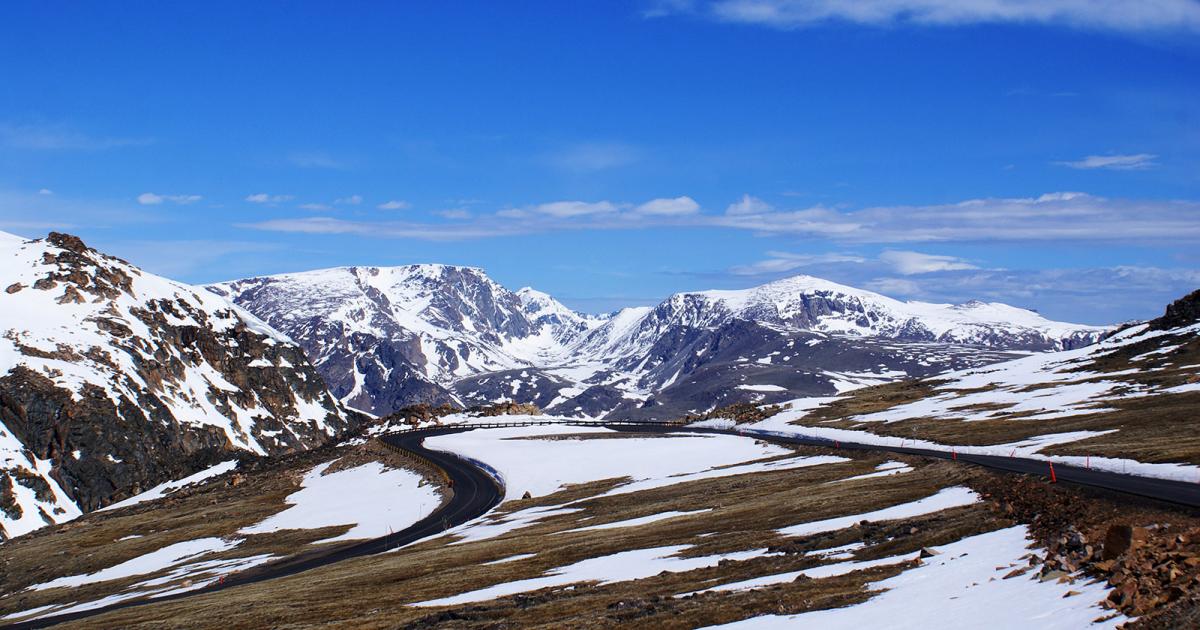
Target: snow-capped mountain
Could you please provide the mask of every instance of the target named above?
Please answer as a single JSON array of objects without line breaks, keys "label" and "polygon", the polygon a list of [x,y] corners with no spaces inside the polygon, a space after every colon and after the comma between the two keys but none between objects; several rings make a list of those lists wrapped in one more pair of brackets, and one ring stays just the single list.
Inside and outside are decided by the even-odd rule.
[{"label": "snow-capped mountain", "polygon": [[1087,345],[1099,339],[1107,329],[1049,321],[1034,312],[1002,304],[974,301],[959,305],[905,302],[809,276],[799,275],[746,290],[696,292],[675,294],[653,309],[614,318],[591,334],[580,346],[590,352],[613,358],[635,356],[669,331],[679,328],[711,329],[735,320],[746,320],[781,329],[814,331],[820,333],[980,346],[1008,350],[1058,350]]},{"label": "snow-capped mountain", "polygon": [[955,305],[908,302],[802,275],[743,291],[712,291],[675,294],[657,306],[626,309],[603,317],[576,313],[544,293],[527,288],[511,293],[478,269],[440,265],[413,265],[400,267],[349,267],[242,280],[210,286],[302,344],[337,396],[348,405],[382,415],[414,402],[478,404],[504,399],[535,403],[559,413],[591,415],[660,415],[710,407],[718,402],[830,393],[847,386],[966,367],[1009,358],[1012,351],[1052,350],[1087,345],[1100,337],[1106,329],[1053,322],[1033,312],[1001,304],[977,302]]},{"label": "snow-capped mountain", "polygon": [[183,477],[235,451],[270,454],[313,447],[344,431],[358,416],[342,410],[298,346],[251,315],[212,293],[155,276],[91,249],[76,237],[52,232],[45,240],[28,240],[0,232],[0,444],[0,534],[13,537],[52,522],[60,522],[170,479]]},{"label": "snow-capped mountain", "polygon": [[543,293],[527,288],[516,294],[497,284],[479,269],[444,265],[412,265],[397,267],[348,267],[248,279],[213,285],[208,288],[256,314],[304,347],[335,393],[346,404],[381,415],[415,402],[459,402],[449,388],[459,378],[530,366],[545,362],[602,321],[575,313]]}]

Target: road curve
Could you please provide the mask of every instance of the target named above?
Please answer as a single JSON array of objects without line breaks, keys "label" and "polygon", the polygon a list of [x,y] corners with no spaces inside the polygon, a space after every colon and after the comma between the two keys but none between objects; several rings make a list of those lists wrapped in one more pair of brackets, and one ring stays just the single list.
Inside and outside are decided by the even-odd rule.
[{"label": "road curve", "polygon": [[121,602],[104,607],[10,624],[0,627],[17,629],[42,628],[69,621],[73,621],[112,611],[217,592],[228,588],[280,578],[352,558],[378,553],[406,545],[482,516],[498,504],[504,496],[504,490],[493,477],[476,465],[456,455],[424,448],[424,438],[466,431],[470,427],[447,427],[381,437],[391,445],[419,454],[444,470],[453,483],[453,494],[447,503],[416,523],[404,529],[385,536],[260,566],[231,576],[223,582],[195,590],[158,598]]},{"label": "road curve", "polygon": [[[1050,477],[1050,464],[1044,460],[1015,457],[962,454],[936,450],[835,441],[821,438],[733,429],[701,428],[669,423],[614,423],[538,421],[455,426],[415,430],[381,437],[390,444],[419,454],[445,470],[454,483],[454,495],[447,504],[408,528],[383,537],[262,566],[203,589],[160,598],[119,603],[107,607],[2,626],[6,628],[40,628],[120,609],[214,592],[235,586],[279,578],[351,558],[378,553],[416,541],[481,516],[499,503],[504,491],[494,478],[475,464],[452,454],[426,449],[422,444],[424,438],[478,429],[559,424],[602,427],[631,432],[719,434],[750,438],[787,445],[814,446],[902,454],[958,461],[1002,472]],[[1108,490],[1200,509],[1200,484],[1135,476],[1060,464],[1053,467],[1058,481]]]}]

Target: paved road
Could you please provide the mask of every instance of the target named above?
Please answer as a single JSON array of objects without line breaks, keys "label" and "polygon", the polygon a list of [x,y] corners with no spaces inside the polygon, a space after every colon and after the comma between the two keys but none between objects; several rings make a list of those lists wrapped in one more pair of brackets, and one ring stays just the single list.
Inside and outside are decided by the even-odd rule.
[{"label": "paved road", "polygon": [[221,583],[192,591],[154,599],[123,602],[100,608],[12,624],[3,628],[41,628],[68,621],[78,620],[110,611],[211,593],[236,586],[279,578],[348,559],[387,551],[442,532],[447,526],[452,527],[480,517],[498,504],[503,496],[503,489],[491,476],[474,464],[455,455],[423,448],[424,438],[469,430],[465,428],[440,428],[427,431],[383,437],[385,441],[423,456],[445,470],[453,482],[453,495],[448,503],[411,526],[386,536],[260,566],[235,575]]},{"label": "paved road", "polygon": [[[504,492],[492,477],[474,464],[451,454],[425,449],[421,443],[427,437],[489,427],[462,426],[458,427],[427,429],[384,437],[389,443],[420,454],[445,469],[454,483],[455,493],[450,502],[424,519],[406,529],[387,536],[323,552],[266,565],[237,575],[222,584],[163,598],[122,603],[98,609],[5,626],[13,628],[39,628],[66,621],[80,619],[108,611],[218,591],[229,587],[283,577],[355,557],[386,551],[441,532],[446,524],[455,526],[483,515],[500,502]],[[821,438],[771,435],[735,430],[678,426],[621,424],[609,427],[620,431],[661,433],[676,432],[733,435],[783,444],[827,447],[903,454],[959,461],[1005,472],[1049,477],[1050,469],[1047,461],[1012,457],[958,454],[925,449],[838,442]],[[1139,477],[1057,464],[1054,469],[1058,481],[1083,485],[1130,494],[1200,509],[1200,484]],[[527,426],[527,423],[498,424],[491,426]]]},{"label": "paved road", "polygon": [[[887,452],[958,461],[1004,472],[1050,477],[1050,464],[1044,460],[1003,456],[956,454],[944,451],[894,446],[870,445],[799,436],[789,437],[723,429],[702,429],[682,427],[639,427],[623,426],[614,428],[625,431],[674,432],[694,432],[744,436],[784,444],[828,447],[879,452]],[[1056,463],[1053,468],[1058,482],[1071,483],[1129,494],[1193,508],[1200,508],[1200,483],[1149,478]]]}]

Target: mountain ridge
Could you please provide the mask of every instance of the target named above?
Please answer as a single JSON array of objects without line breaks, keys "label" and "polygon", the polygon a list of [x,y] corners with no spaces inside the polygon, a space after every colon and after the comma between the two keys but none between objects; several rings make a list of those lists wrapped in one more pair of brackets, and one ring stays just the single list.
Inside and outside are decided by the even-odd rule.
[{"label": "mountain ridge", "polygon": [[[747,340],[801,334],[842,337],[848,345],[873,345],[873,340],[980,347],[980,357],[1011,350],[1038,351],[1085,345],[1098,339],[1107,328],[1054,322],[1027,310],[996,303],[973,302],[957,305],[905,302],[810,276],[795,276],[749,289],[676,293],[653,307],[634,307],[603,315],[584,314],[570,309],[546,293],[527,287],[510,292],[479,268],[436,264],[387,267],[351,266],[243,279],[208,286],[298,340],[344,404],[382,415],[410,403],[478,403],[523,396],[518,402],[552,403],[558,411],[593,415],[610,413],[630,401],[645,402],[674,379],[652,372],[698,334],[750,321],[760,330],[738,337]],[[952,353],[961,360],[969,353],[957,350]]]}]

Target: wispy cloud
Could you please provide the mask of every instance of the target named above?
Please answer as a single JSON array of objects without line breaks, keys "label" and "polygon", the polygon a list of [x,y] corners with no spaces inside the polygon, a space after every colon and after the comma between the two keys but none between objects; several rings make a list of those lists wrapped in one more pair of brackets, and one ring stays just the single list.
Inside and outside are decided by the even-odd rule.
[{"label": "wispy cloud", "polygon": [[1200,4],[1192,0],[1107,0],[1100,2],[1073,0],[856,0],[852,2],[841,0],[699,0],[694,2],[667,0],[651,4],[643,15],[654,17],[685,13],[702,15],[720,21],[760,25],[784,29],[802,28],[829,22],[845,22],[882,27],[900,25],[948,26],[999,23],[1046,24],[1122,32],[1139,32],[1163,30],[1200,31]]},{"label": "wispy cloud", "polygon": [[401,200],[390,200],[375,206],[379,209],[386,210],[401,210],[410,208],[411,204],[409,202]]},{"label": "wispy cloud", "polygon": [[730,273],[739,276],[753,276],[782,274],[791,272],[799,269],[825,265],[848,264],[858,265],[868,262],[868,258],[852,254],[830,253],[812,254],[772,251],[767,253],[767,259],[752,264],[737,266],[730,269]]},{"label": "wispy cloud", "polygon": [[591,172],[602,171],[630,165],[641,159],[641,151],[630,145],[619,143],[581,143],[551,154],[547,157],[547,161],[552,165],[563,170],[574,172]]},{"label": "wispy cloud", "polygon": [[293,195],[285,195],[262,193],[256,193],[247,196],[244,200],[252,203],[267,204],[273,204],[282,203],[293,199]]},{"label": "wispy cloud", "polygon": [[176,279],[210,268],[213,263],[228,262],[229,256],[273,252],[283,249],[278,244],[233,240],[203,240],[120,241],[102,244],[104,250],[125,259],[149,272]]},{"label": "wispy cloud", "polygon": [[356,194],[354,194],[349,196],[337,199],[334,202],[335,205],[360,205],[363,201],[363,196]]},{"label": "wispy cloud", "polygon": [[48,151],[94,151],[126,147],[150,145],[154,142],[151,138],[130,138],[98,136],[86,134],[61,124],[24,124],[0,123],[0,146],[17,149]]},{"label": "wispy cloud", "polygon": [[517,209],[503,216],[518,218],[531,215],[544,215],[557,218],[567,218],[594,215],[602,215],[616,213],[619,209],[617,205],[608,201],[593,202],[573,201],[559,201],[536,205],[525,209]]},{"label": "wispy cloud", "polygon": [[137,202],[142,205],[159,205],[165,202],[168,202],[180,205],[185,205],[200,201],[203,197],[199,195],[185,195],[181,194],[177,195],[164,195],[151,192],[146,192],[137,196]]},{"label": "wispy cloud", "polygon": [[[1032,198],[984,198],[948,204],[901,206],[881,206],[845,211],[823,206],[779,211],[765,205],[750,204],[746,214],[709,214],[692,208],[683,198],[652,200],[639,204],[609,201],[558,201],[477,214],[471,222],[448,226],[438,223],[379,221],[346,221],[328,218],[316,223],[309,217],[296,224],[286,220],[254,224],[249,227],[285,231],[327,231],[448,240],[573,230],[647,229],[652,228],[723,228],[765,235],[782,235],[844,243],[1027,242],[1071,241],[1178,242],[1200,241],[1200,202],[1108,199],[1080,193],[1052,193]],[[942,264],[966,264],[952,259]],[[647,207],[661,212],[644,212]]]},{"label": "wispy cloud", "polygon": [[1055,162],[1056,164],[1076,169],[1090,170],[1095,169],[1120,170],[1145,170],[1158,165],[1154,162],[1158,155],[1143,153],[1125,155],[1090,155],[1080,160]]},{"label": "wispy cloud", "polygon": [[971,270],[979,268],[961,258],[944,255],[934,255],[911,251],[888,250],[881,253],[879,257],[881,261],[891,266],[899,273],[905,275],[911,275],[924,274],[941,271]]},{"label": "wispy cloud", "polygon": [[24,236],[35,237],[43,235],[46,230],[53,230],[106,228],[121,225],[155,223],[164,219],[163,212],[146,207],[142,207],[128,200],[82,199],[60,194],[46,194],[39,191],[17,191],[0,189],[0,229],[17,231]]}]

